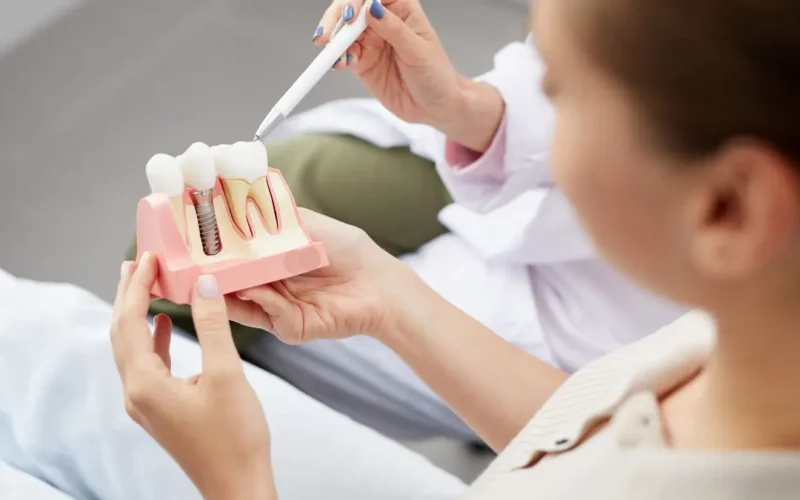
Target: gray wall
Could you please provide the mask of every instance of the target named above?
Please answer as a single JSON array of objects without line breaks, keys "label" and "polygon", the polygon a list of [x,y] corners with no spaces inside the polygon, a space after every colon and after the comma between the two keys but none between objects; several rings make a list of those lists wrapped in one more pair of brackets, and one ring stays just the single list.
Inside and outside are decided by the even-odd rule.
[{"label": "gray wall", "polygon": [[[136,202],[148,192],[143,165],[154,152],[179,152],[194,140],[215,143],[248,139],[261,118],[316,53],[309,40],[326,2],[317,0],[0,0],[0,163],[4,175],[0,183],[0,267],[19,275],[42,280],[75,282],[109,299],[113,290],[120,259],[133,234]],[[425,6],[459,69],[470,75],[489,69],[494,51],[509,41],[525,36],[527,8],[522,0],[428,0]],[[351,75],[339,72],[326,78],[304,104],[304,108],[335,98],[365,95]]]}]

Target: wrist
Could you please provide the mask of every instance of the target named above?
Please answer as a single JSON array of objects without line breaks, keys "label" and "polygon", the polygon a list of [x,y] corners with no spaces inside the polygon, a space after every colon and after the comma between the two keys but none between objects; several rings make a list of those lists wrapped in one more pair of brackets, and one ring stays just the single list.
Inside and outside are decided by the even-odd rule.
[{"label": "wrist", "polygon": [[270,463],[259,462],[261,465],[245,468],[230,468],[211,478],[206,475],[205,481],[198,484],[202,497],[206,500],[278,500]]},{"label": "wrist", "polygon": [[201,491],[202,497],[206,500],[278,500],[277,492],[274,485],[270,479],[269,483],[264,476],[261,477],[245,478],[240,482],[223,485],[223,486],[205,491]]},{"label": "wrist", "polygon": [[453,98],[446,114],[431,121],[428,125],[432,126],[446,135],[448,139],[471,150],[481,153],[485,152],[491,144],[503,120],[505,113],[505,102],[497,89],[490,84],[462,77],[459,82]]},{"label": "wrist", "polygon": [[385,305],[384,321],[373,336],[382,343],[394,349],[403,343],[408,342],[409,337],[424,330],[426,326],[441,308],[441,302],[445,300],[440,296],[416,274],[412,268],[402,261],[395,259],[395,263],[384,280],[385,288],[382,299]]}]

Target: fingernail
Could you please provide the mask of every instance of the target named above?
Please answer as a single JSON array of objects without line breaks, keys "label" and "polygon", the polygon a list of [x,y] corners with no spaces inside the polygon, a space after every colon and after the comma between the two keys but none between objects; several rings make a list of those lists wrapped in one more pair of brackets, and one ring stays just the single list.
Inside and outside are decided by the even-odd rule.
[{"label": "fingernail", "polygon": [[384,8],[381,3],[377,1],[373,1],[370,7],[370,13],[374,18],[378,19],[382,19],[385,14]]},{"label": "fingernail", "polygon": [[348,64],[352,61],[353,57],[351,54],[347,54],[346,59],[346,64]]},{"label": "fingernail", "polygon": [[142,255],[140,260],[139,267],[146,269],[151,265],[151,254],[149,251],[145,251]]},{"label": "fingernail", "polygon": [[206,299],[214,299],[220,297],[217,279],[212,275],[203,275],[198,278],[197,285],[197,291],[199,296]]},{"label": "fingernail", "polygon": [[121,267],[120,276],[121,274],[121,279],[126,279],[130,278],[131,272],[132,263],[127,261],[126,261],[122,263]]},{"label": "fingernail", "polygon": [[314,34],[312,40],[313,42],[323,34],[323,27],[321,26],[319,26],[315,29]]},{"label": "fingernail", "polygon": [[353,19],[354,15],[354,10],[353,6],[348,4],[344,7],[343,14],[343,20],[344,22],[348,22]]}]

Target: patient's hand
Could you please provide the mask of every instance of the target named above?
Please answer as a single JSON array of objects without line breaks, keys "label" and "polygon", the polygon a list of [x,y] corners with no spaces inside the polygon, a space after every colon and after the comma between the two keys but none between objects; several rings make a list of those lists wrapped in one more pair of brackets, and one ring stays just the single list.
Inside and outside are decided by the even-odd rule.
[{"label": "patient's hand", "polygon": [[244,325],[268,330],[286,343],[294,344],[319,339],[338,339],[360,334],[380,335],[391,328],[400,299],[396,297],[408,297],[402,301],[414,300],[406,290],[404,275],[413,273],[402,263],[378,247],[362,230],[308,210],[301,209],[301,216],[311,239],[324,244],[330,263],[328,267],[278,282],[242,291],[227,298],[230,319]]},{"label": "patient's hand", "polygon": [[166,315],[156,317],[155,332],[151,337],[147,316],[151,288],[157,277],[157,258],[145,255],[134,273],[130,262],[124,264],[115,302],[111,339],[116,363],[122,380],[127,410],[130,416],[163,446],[179,464],[198,488],[205,498],[248,499],[276,498],[270,467],[268,427],[260,403],[244,375],[242,364],[233,342],[228,322],[225,303],[212,276],[200,277],[193,293],[192,313],[202,351],[203,372],[188,379],[175,378],[171,375],[169,348],[172,324]]}]

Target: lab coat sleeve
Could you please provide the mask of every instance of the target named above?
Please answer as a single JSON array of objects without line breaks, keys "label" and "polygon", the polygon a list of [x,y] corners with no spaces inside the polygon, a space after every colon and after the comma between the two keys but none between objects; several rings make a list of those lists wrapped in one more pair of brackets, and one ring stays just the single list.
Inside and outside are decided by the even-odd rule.
[{"label": "lab coat sleeve", "polygon": [[495,86],[505,101],[506,110],[504,120],[488,151],[480,158],[474,156],[470,159],[461,147],[447,141],[444,158],[437,165],[440,175],[456,201],[477,212],[485,212],[503,205],[528,189],[553,185],[548,162],[548,150],[551,136],[555,123],[555,116],[548,101],[538,87],[544,69],[530,37],[524,42],[511,43],[495,55],[495,69],[477,79]]},{"label": "lab coat sleeve", "polygon": [[[485,223],[497,228],[498,220],[493,220],[492,213],[511,204],[520,208],[507,207],[504,221],[516,210],[525,210],[514,221],[515,242],[504,245],[494,245],[493,257],[509,262],[537,265],[597,258],[594,246],[580,225],[570,204],[561,191],[554,187],[549,166],[549,147],[555,124],[555,114],[549,102],[540,89],[539,82],[544,72],[544,67],[529,36],[526,41],[508,45],[496,55],[494,69],[479,79],[496,87],[504,100],[506,109],[504,119],[487,151],[482,156],[446,139],[443,154],[437,165],[439,173],[457,205],[477,214],[485,214]],[[442,222],[459,234],[478,222],[452,208],[440,215]]]}]

